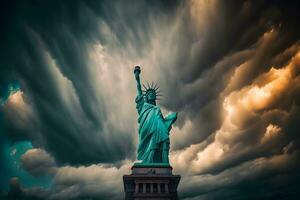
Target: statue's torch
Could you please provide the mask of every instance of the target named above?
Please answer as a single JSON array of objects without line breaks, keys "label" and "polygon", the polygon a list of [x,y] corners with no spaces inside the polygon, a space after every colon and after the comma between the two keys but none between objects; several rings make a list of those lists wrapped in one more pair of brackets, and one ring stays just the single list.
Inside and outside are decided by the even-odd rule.
[{"label": "statue's torch", "polygon": [[138,95],[142,95],[142,91],[141,87],[140,78],[139,76],[141,72],[141,70],[140,66],[135,66],[134,72],[137,83],[137,85]]}]

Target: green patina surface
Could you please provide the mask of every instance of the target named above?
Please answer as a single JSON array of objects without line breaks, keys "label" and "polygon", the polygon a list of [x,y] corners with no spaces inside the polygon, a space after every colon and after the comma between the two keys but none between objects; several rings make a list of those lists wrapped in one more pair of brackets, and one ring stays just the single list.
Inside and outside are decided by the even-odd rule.
[{"label": "green patina surface", "polygon": [[170,144],[169,135],[172,125],[177,119],[177,113],[172,113],[165,117],[162,114],[160,107],[156,105],[157,93],[158,88],[149,85],[147,89],[145,86],[144,94],[141,88],[140,77],[140,67],[135,67],[134,73],[137,83],[137,88],[138,94],[135,100],[138,113],[139,133],[139,142],[137,154],[137,159],[141,161],[141,163],[136,163],[135,165],[143,166],[147,166],[155,164],[157,166],[169,166],[169,148]]}]

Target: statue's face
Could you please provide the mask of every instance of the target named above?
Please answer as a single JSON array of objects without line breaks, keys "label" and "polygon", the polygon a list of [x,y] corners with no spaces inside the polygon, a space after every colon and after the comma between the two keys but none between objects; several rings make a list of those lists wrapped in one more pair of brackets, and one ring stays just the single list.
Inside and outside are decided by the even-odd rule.
[{"label": "statue's face", "polygon": [[146,99],[148,103],[153,103],[154,102],[155,104],[156,96],[155,92],[150,92],[146,95]]}]

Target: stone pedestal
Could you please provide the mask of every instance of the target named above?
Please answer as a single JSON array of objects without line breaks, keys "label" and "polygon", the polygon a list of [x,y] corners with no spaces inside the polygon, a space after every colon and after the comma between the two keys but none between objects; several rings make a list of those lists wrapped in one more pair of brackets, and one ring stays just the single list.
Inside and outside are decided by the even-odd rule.
[{"label": "stone pedestal", "polygon": [[144,166],[146,165],[134,165],[132,168],[132,174],[123,176],[124,187],[125,193],[125,200],[169,200],[177,200],[178,198],[177,191],[177,187],[179,183],[180,179],[180,175],[172,175],[172,167],[168,165],[150,165]]}]

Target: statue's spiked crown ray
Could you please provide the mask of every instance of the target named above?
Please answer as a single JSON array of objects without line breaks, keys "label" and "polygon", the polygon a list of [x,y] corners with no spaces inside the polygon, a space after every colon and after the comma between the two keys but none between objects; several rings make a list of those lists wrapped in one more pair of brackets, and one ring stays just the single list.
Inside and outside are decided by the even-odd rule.
[{"label": "statue's spiked crown ray", "polygon": [[145,97],[147,97],[151,92],[154,96],[156,101],[157,100],[161,100],[158,98],[162,96],[159,86],[155,83],[152,82],[150,85],[147,81],[147,85],[146,87],[143,83],[143,86],[144,90],[142,90],[144,98]]}]

